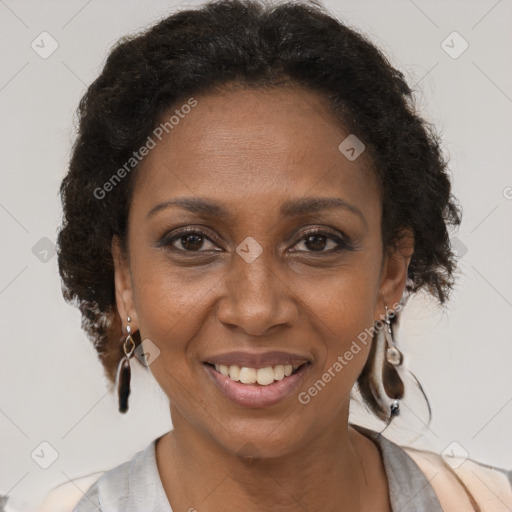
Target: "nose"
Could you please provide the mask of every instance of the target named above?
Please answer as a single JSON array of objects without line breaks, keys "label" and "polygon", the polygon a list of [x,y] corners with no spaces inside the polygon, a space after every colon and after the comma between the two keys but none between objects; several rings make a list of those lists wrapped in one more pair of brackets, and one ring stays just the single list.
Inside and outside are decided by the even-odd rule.
[{"label": "nose", "polygon": [[276,263],[271,261],[273,257],[270,250],[264,249],[260,256],[253,261],[249,263],[236,253],[233,255],[234,260],[224,279],[224,292],[217,309],[217,318],[226,325],[236,326],[248,334],[255,336],[262,336],[276,326],[293,325],[296,321],[299,315],[296,299],[289,283],[285,282],[287,277],[279,273]]}]

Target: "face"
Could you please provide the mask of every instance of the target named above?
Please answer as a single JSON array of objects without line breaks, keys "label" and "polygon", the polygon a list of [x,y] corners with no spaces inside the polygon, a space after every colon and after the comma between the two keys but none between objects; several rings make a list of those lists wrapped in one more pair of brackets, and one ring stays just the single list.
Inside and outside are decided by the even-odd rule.
[{"label": "face", "polygon": [[[132,330],[139,328],[142,340],[149,339],[161,352],[149,368],[170,399],[174,428],[191,429],[207,436],[234,454],[249,442],[264,456],[275,456],[297,449],[317,438],[319,432],[346,423],[350,391],[365,363],[370,346],[359,343],[359,352],[352,348],[357,336],[382,316],[385,306],[398,302],[403,291],[410,254],[383,255],[381,235],[381,203],[379,190],[364,155],[351,162],[337,148],[349,134],[330,114],[322,96],[299,88],[281,88],[272,90],[233,90],[196,97],[197,104],[146,156],[138,173],[129,214],[128,255],[123,255],[114,239],[117,305],[124,326],[130,314]],[[237,367],[246,367],[237,378],[257,383],[236,382]],[[322,376],[325,385],[309,391]],[[298,368],[288,377],[288,364]]]}]

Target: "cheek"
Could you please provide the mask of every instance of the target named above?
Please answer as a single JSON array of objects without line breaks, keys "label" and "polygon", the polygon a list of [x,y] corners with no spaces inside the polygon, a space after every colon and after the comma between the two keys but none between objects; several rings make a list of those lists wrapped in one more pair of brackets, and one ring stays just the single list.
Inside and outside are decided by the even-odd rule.
[{"label": "cheek", "polygon": [[[373,318],[375,295],[373,287],[367,283],[360,285],[351,281],[347,282],[340,282],[336,292],[325,296],[323,300],[323,307],[318,308],[318,315],[319,321],[315,330],[319,335],[318,339],[322,340],[326,351],[321,356],[321,365],[324,371],[333,371],[337,374],[343,373],[345,379],[354,382],[365,364],[370,347],[371,337],[367,334],[374,323]],[[336,361],[344,367],[340,368]]]},{"label": "cheek", "polygon": [[211,285],[208,284],[209,278],[205,276],[201,279],[185,279],[177,270],[172,271],[168,265],[164,265],[146,260],[139,265],[135,264],[132,267],[134,300],[141,334],[144,338],[149,338],[158,346],[162,352],[176,351],[183,347],[184,343],[194,335],[194,325],[197,330],[197,316],[200,302]]},{"label": "cheek", "polygon": [[[336,336],[339,342],[346,341],[347,337],[357,336],[361,330],[373,324],[374,311],[378,296],[380,272],[380,260],[373,250],[363,250],[352,255],[349,263],[319,278],[312,276],[301,280],[297,292],[301,298],[308,298],[319,320],[325,324],[326,331]],[[341,337],[337,336],[338,333],[344,333]]]},{"label": "cheek", "polygon": [[[375,305],[377,300],[380,269],[380,259],[370,252],[358,255],[357,262],[339,271],[324,282],[321,288],[316,288],[314,293],[309,292],[312,298],[310,303],[313,313],[310,317],[314,323],[311,328],[320,349],[318,353],[318,366],[315,377],[326,383],[324,392],[321,382],[318,387],[322,389],[323,403],[330,403],[334,408],[348,394],[365,364],[371,347]],[[303,297],[308,297],[307,286],[303,290]]]},{"label": "cheek", "polygon": [[338,281],[336,290],[322,296],[322,302],[317,304],[316,321],[312,327],[314,334],[317,350],[316,362],[311,377],[299,392],[297,401],[304,406],[303,413],[327,424],[334,421],[349,399],[351,391],[367,360],[372,341],[371,330],[373,326],[373,314],[374,294],[371,286],[355,286],[356,278],[352,275],[351,279]]}]

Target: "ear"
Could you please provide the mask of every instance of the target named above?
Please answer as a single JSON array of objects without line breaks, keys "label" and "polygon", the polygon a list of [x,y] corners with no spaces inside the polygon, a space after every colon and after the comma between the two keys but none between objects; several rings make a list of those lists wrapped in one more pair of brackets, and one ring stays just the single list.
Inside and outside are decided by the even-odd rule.
[{"label": "ear", "polygon": [[128,258],[122,247],[121,241],[117,235],[114,235],[112,239],[111,248],[114,265],[115,281],[115,291],[117,308],[123,327],[127,325],[127,319],[129,315],[131,319],[130,325],[133,333],[138,329],[138,322],[135,308],[133,298],[132,282]]},{"label": "ear", "polygon": [[394,250],[385,254],[381,272],[381,276],[378,293],[378,299],[375,306],[374,317],[375,321],[382,320],[386,306],[391,310],[395,309],[403,294],[407,278],[408,267],[412,256],[414,252],[414,236],[412,230],[407,228],[403,230]]}]

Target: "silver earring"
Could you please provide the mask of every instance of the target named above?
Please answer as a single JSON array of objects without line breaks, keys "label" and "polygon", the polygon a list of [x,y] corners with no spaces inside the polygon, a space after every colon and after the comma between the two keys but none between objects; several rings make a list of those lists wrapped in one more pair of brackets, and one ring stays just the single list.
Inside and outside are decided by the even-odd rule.
[{"label": "silver earring", "polygon": [[127,336],[123,344],[124,356],[119,363],[117,371],[117,383],[118,391],[119,411],[124,414],[128,409],[128,399],[130,392],[131,369],[130,364],[130,359],[133,355],[135,348],[135,343],[131,334],[131,328],[129,324],[131,320],[130,316],[127,317],[128,324],[126,328]]},{"label": "silver earring", "polygon": [[387,364],[384,365],[383,383],[387,394],[393,401],[390,406],[390,413],[389,422],[400,413],[400,400],[403,395],[403,383],[400,378],[396,369],[403,361],[403,356],[396,346],[393,337],[391,325],[391,319],[394,313],[390,314],[387,306],[385,306],[385,322],[384,333],[386,341],[386,348],[385,359]]},{"label": "silver earring", "polygon": [[389,311],[387,306],[385,306],[385,321],[386,325],[385,332],[385,336],[387,344],[386,355],[386,360],[394,366],[398,366],[402,364],[403,360],[403,356],[396,346],[393,338],[390,318],[395,314],[390,315]]}]

